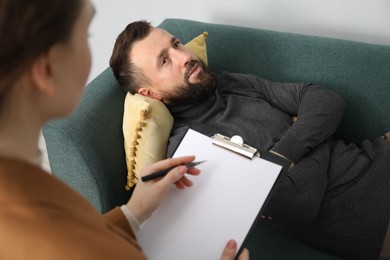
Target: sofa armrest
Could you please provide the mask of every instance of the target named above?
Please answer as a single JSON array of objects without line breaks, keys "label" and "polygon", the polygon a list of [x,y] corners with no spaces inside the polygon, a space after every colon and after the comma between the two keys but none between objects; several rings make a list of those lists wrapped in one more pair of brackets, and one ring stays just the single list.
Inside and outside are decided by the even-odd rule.
[{"label": "sofa armrest", "polygon": [[49,122],[42,130],[46,141],[50,164],[53,174],[63,180],[87,198],[99,211],[103,213],[127,201],[132,193],[125,190],[127,171],[125,161],[124,143],[122,131],[122,123],[125,93],[119,88],[110,68],[108,68],[90,83],[86,88],[80,105],[70,117]]}]

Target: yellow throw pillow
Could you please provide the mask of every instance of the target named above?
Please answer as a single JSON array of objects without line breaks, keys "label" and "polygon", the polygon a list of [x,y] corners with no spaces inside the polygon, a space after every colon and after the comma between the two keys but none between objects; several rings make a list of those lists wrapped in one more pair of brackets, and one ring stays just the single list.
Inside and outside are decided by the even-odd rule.
[{"label": "yellow throw pillow", "polygon": [[[160,101],[137,94],[128,93],[125,98],[123,122],[124,148],[125,148],[126,162],[128,174],[125,189],[129,190],[138,182],[140,171],[144,166],[166,158],[166,152],[168,141],[173,124],[173,118],[166,106]],[[185,45],[190,49],[203,61],[207,64],[207,50],[205,40],[208,34],[204,32]]]},{"label": "yellow throw pillow", "polygon": [[203,33],[196,37],[186,44],[184,45],[193,51],[197,56],[200,59],[207,65],[208,63],[207,52],[206,39],[208,35],[208,33],[207,32],[203,32]]},{"label": "yellow throw pillow", "polygon": [[123,120],[123,126],[124,142],[126,157],[126,161],[128,173],[126,189],[128,190],[137,183],[139,177],[139,173],[143,166],[149,164],[153,163],[166,157],[166,151],[168,139],[173,125],[173,118],[169,111],[161,101],[135,94],[128,93],[125,99],[124,115]]}]

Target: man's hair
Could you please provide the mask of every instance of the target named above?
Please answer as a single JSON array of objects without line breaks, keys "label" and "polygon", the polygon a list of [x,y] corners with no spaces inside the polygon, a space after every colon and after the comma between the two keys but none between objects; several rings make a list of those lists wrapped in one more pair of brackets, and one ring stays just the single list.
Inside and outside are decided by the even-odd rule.
[{"label": "man's hair", "polygon": [[17,0],[0,0],[0,94],[0,106],[14,83],[20,76],[25,71],[32,65],[35,60],[50,49],[54,45],[61,42],[67,42],[70,37],[72,31],[75,23],[81,12],[84,2],[79,0],[37,0],[33,1]]},{"label": "man's hair", "polygon": [[142,40],[148,36],[152,28],[153,28],[149,22],[145,21],[137,21],[129,24],[118,36],[116,40],[110,60],[110,67],[112,68],[114,75],[122,89],[126,92],[136,93],[140,85],[149,84],[150,80],[143,72],[141,68],[136,67],[132,62],[130,56],[131,50],[135,42]]}]

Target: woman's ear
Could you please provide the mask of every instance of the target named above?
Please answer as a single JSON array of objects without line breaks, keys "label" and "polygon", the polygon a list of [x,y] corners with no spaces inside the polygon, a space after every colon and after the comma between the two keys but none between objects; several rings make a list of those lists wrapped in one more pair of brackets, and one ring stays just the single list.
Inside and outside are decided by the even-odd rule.
[{"label": "woman's ear", "polygon": [[52,61],[50,58],[50,52],[49,52],[42,55],[37,59],[34,61],[30,68],[30,78],[33,84],[36,88],[38,90],[49,95],[53,94],[55,90],[55,81],[53,76],[52,65]]},{"label": "woman's ear", "polygon": [[154,91],[144,87],[142,87],[138,89],[138,94],[140,94],[140,95],[148,97],[159,100],[160,101],[162,101],[162,96],[158,93]]}]

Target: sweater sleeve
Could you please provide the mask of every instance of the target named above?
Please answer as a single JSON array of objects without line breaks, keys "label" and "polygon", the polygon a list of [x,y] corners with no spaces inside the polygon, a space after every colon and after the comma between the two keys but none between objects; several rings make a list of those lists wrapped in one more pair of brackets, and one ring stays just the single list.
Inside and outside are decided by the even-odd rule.
[{"label": "sweater sleeve", "polygon": [[272,150],[283,155],[295,163],[296,163],[307,153],[333,135],[337,129],[344,113],[345,104],[339,95],[332,91],[323,87],[317,85],[305,83],[300,84],[272,82],[253,75],[245,77],[242,75],[243,80],[247,81],[252,88],[253,93],[259,96],[278,109],[291,116],[297,116],[297,119],[278,141],[274,145]]},{"label": "sweater sleeve", "polygon": [[122,211],[119,207],[117,207],[112,210],[104,214],[103,217],[105,220],[113,224],[123,230],[127,234],[131,236],[133,238],[135,238],[135,235],[126,217]]}]

